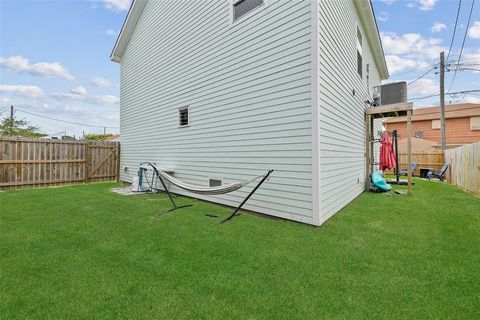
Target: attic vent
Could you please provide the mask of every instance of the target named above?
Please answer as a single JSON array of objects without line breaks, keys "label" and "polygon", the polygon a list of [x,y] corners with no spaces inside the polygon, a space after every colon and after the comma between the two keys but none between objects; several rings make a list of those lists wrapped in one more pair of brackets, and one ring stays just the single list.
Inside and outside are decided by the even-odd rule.
[{"label": "attic vent", "polygon": [[183,107],[178,109],[179,117],[179,126],[181,127],[188,126],[189,124],[189,108],[187,107]]},{"label": "attic vent", "polygon": [[218,179],[214,179],[210,178],[209,181],[209,187],[214,187],[221,186],[222,184],[222,180]]},{"label": "attic vent", "polygon": [[245,15],[251,11],[264,4],[264,0],[234,0],[233,3],[233,21],[234,21]]}]

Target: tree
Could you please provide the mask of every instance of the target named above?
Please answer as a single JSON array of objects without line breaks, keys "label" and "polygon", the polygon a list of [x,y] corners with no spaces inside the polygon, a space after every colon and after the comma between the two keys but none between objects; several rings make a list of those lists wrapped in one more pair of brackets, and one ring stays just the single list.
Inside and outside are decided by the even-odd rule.
[{"label": "tree", "polygon": [[86,134],[84,137],[85,140],[91,140],[100,141],[106,138],[111,136],[113,134]]},{"label": "tree", "polygon": [[22,119],[18,119],[13,114],[13,117],[9,116],[5,117],[4,119],[0,121],[0,136],[17,136],[33,138],[39,138],[47,135],[38,132],[39,127],[33,126],[26,121]]}]

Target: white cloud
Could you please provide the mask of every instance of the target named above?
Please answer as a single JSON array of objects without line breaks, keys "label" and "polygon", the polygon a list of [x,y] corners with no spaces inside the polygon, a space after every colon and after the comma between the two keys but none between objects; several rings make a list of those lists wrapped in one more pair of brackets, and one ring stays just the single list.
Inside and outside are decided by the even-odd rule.
[{"label": "white cloud", "polygon": [[408,2],[406,6],[409,8],[415,8],[416,7],[416,3],[412,2]]},{"label": "white cloud", "polygon": [[111,85],[110,81],[104,78],[97,76],[95,77],[93,77],[90,81],[91,84],[97,87],[103,88],[110,87]]},{"label": "white cloud", "polygon": [[84,87],[80,86],[77,87],[70,90],[70,93],[78,95],[86,95],[88,92]]},{"label": "white cloud", "polygon": [[22,72],[37,76],[50,77],[57,77],[62,78],[68,80],[72,80],[75,78],[70,73],[68,69],[62,66],[60,63],[56,62],[50,63],[46,62],[42,62],[30,64],[28,59],[24,58],[21,56],[12,56],[7,58],[0,57],[0,66],[6,69],[18,72]]},{"label": "white cloud", "polygon": [[378,15],[377,20],[384,22],[388,21],[389,16],[388,13],[384,12],[381,12],[379,16]]},{"label": "white cloud", "polygon": [[111,95],[89,96],[76,93],[73,93],[73,89],[71,92],[65,93],[52,93],[52,97],[58,100],[71,100],[82,101],[86,103],[95,104],[105,104],[114,105],[119,103],[119,98],[115,96]]},{"label": "white cloud", "polygon": [[[437,94],[439,90],[439,86],[437,81],[432,79],[427,79],[423,78],[425,79],[420,79],[413,83],[408,87],[408,90],[409,98],[416,97],[425,96],[430,95]],[[415,80],[413,79],[410,80],[406,82],[409,82]]]},{"label": "white cloud", "polygon": [[394,4],[393,3],[397,0],[380,0],[383,2],[388,5]]},{"label": "white cloud", "polygon": [[393,75],[396,73],[411,69],[424,69],[428,67],[428,63],[424,61],[420,61],[411,59],[405,59],[395,55],[388,55],[385,57],[387,63],[388,69],[391,75]]},{"label": "white cloud", "polygon": [[107,29],[105,32],[106,35],[109,36],[116,36],[117,34],[115,30],[111,29]]},{"label": "white cloud", "polygon": [[131,0],[103,0],[104,4],[104,7],[111,10],[120,11],[126,11],[129,9]]},{"label": "white cloud", "polygon": [[463,100],[464,103],[479,103],[480,105],[480,97],[469,95],[471,96],[466,96]]},{"label": "white cloud", "polygon": [[419,1],[420,5],[419,9],[423,11],[425,11],[432,10],[434,6],[435,6],[438,1],[439,0],[421,0]]},{"label": "white cloud", "polygon": [[472,39],[480,39],[480,21],[475,21],[473,25],[473,26],[468,29],[468,36]]},{"label": "white cloud", "polygon": [[446,29],[448,27],[444,24],[439,22],[438,22],[434,23],[434,24],[431,29],[431,32],[435,33],[440,32]]},{"label": "white cloud", "polygon": [[29,85],[0,85],[0,92],[3,93],[32,98],[40,98],[43,96],[43,92],[41,88],[37,86]]},{"label": "white cloud", "polygon": [[387,33],[381,32],[382,43],[386,54],[401,55],[405,55],[405,58],[420,60],[425,59],[438,59],[439,52],[446,51],[445,47],[441,46],[442,39],[436,38],[425,38],[421,35],[416,33],[407,33],[402,35],[398,35],[395,33]]}]

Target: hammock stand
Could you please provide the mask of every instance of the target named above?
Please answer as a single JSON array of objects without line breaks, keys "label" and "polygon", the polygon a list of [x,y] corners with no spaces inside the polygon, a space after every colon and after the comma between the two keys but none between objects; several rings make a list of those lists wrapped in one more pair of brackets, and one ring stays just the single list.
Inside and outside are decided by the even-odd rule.
[{"label": "hammock stand", "polygon": [[193,206],[191,205],[187,205],[177,206],[163,179],[164,179],[183,189],[187,190],[194,193],[205,194],[222,194],[231,192],[237,190],[259,178],[262,177],[262,178],[252,191],[247,196],[231,214],[220,222],[222,224],[227,221],[231,220],[235,216],[240,214],[238,212],[242,207],[271,174],[274,170],[270,170],[264,175],[258,176],[250,180],[225,186],[226,187],[213,187],[207,188],[188,185],[175,178],[170,176],[166,173],[158,170],[156,166],[148,161],[143,164],[148,164],[153,170],[155,174],[160,181],[172,204],[173,208],[160,213],[161,214],[167,213],[179,209]]}]

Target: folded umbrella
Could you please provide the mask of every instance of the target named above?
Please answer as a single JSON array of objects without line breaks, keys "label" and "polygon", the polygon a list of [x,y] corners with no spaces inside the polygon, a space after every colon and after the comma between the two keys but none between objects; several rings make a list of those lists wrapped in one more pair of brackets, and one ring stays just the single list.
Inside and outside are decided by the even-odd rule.
[{"label": "folded umbrella", "polygon": [[380,141],[381,144],[380,149],[380,159],[379,164],[380,170],[385,171],[383,170],[396,168],[396,160],[394,152],[393,153],[392,143],[390,139],[389,133],[386,130],[382,135]]}]

